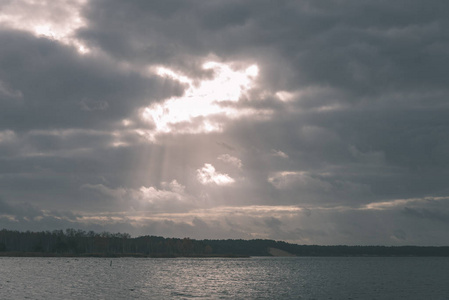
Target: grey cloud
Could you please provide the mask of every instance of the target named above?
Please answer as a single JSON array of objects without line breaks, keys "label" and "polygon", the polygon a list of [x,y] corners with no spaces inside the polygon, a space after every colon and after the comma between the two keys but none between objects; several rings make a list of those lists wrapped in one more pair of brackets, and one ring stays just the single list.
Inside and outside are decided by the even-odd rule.
[{"label": "grey cloud", "polygon": [[[131,15],[136,16],[132,26],[135,36],[127,35],[128,31],[119,28],[119,20],[98,15],[102,3],[96,2],[85,11],[91,25],[79,34],[120,59],[142,59],[147,63],[161,63],[178,68],[190,68],[182,61],[186,56],[199,61],[211,53],[226,60],[256,61],[261,69],[258,87],[273,93],[281,90],[300,92],[291,103],[281,104],[271,97],[238,103],[243,107],[270,107],[275,112],[269,122],[241,120],[229,124],[223,136],[238,152],[243,164],[247,199],[254,197],[260,201],[295,204],[300,201],[360,204],[388,199],[446,193],[447,140],[444,134],[447,130],[447,63],[446,18],[444,12],[448,7],[444,1],[423,2],[349,1],[338,3],[331,1],[248,1],[242,4],[213,2],[198,7],[196,2],[188,3],[180,1],[165,4],[163,10],[150,4],[135,6],[114,3],[109,9],[122,12],[121,18]],[[331,189],[317,188],[310,193],[311,186],[293,185],[291,193],[280,192],[268,186],[266,180],[272,173],[282,171],[307,172]],[[289,155],[289,161],[279,161],[266,155],[270,150],[278,148]],[[109,42],[115,38],[124,42],[119,47]],[[228,195],[243,197],[243,194],[228,191]],[[172,51],[177,46],[181,51]]]},{"label": "grey cloud", "polygon": [[407,207],[406,206],[403,210],[403,215],[404,213],[407,217],[408,216],[416,218],[426,219],[447,223],[449,222],[449,213],[446,212],[436,211],[424,208],[419,209]]},{"label": "grey cloud", "polygon": [[[15,222],[20,222],[24,221],[29,222],[47,217],[45,212],[38,207],[29,203],[8,203],[0,199],[0,215],[6,214],[11,216],[15,218]],[[76,215],[69,211],[48,211],[51,217],[62,218],[73,221],[76,219]]]},{"label": "grey cloud", "polygon": [[18,31],[2,31],[0,33],[0,43],[5,46],[0,51],[0,80],[11,89],[23,96],[17,99],[5,99],[1,104],[1,127],[8,129],[25,130],[29,129],[78,128],[106,126],[120,118],[126,118],[136,109],[161,98],[180,93],[183,89],[176,83],[154,77],[143,77],[136,72],[123,70],[117,65],[102,57],[80,56],[74,49],[44,38],[36,38],[29,34]]},{"label": "grey cloud", "polygon": [[[102,1],[95,1],[87,8],[85,14],[90,26],[80,32],[80,36],[98,45],[121,59],[144,59],[148,62],[155,61],[169,65],[188,66],[182,59],[186,57],[200,58],[212,53],[222,57],[239,57],[248,59],[252,56],[262,64],[270,68],[265,74],[278,73],[276,66],[268,62],[267,58],[275,60],[277,65],[293,74],[284,84],[286,89],[295,89],[300,85],[327,85],[340,88],[354,95],[378,95],[380,91],[402,88],[445,88],[447,70],[443,67],[448,55],[436,50],[446,46],[434,42],[444,36],[446,20],[443,12],[448,7],[444,1],[425,2],[421,1],[391,3],[375,1],[362,2],[350,1],[338,5],[331,1],[304,1],[299,3],[294,1],[247,1],[243,3],[211,1],[204,5],[197,2],[174,1],[164,4],[138,2],[134,5],[109,1],[106,7]],[[120,26],[124,22],[129,25],[125,28]],[[133,22],[126,21],[132,15]],[[105,6],[108,13],[104,13]]]},{"label": "grey cloud", "polygon": [[[449,161],[448,76],[447,1],[430,0],[366,1],[287,1],[104,1],[88,1],[81,12],[87,23],[74,34],[92,50],[90,54],[80,55],[73,47],[48,38],[38,38],[24,31],[1,29],[0,35],[0,189],[4,202],[0,202],[0,211],[42,219],[16,224],[3,218],[0,224],[12,228],[50,228],[71,227],[173,236],[249,238],[254,231],[260,237],[321,244],[443,244],[449,240],[444,226],[447,222],[446,204],[429,202],[380,210],[362,210],[365,204],[401,199],[448,195],[447,181]],[[215,60],[239,67],[257,63],[260,71],[252,89],[236,103],[219,103],[223,107],[271,112],[268,116],[230,119],[220,116],[209,119],[223,124],[223,131],[204,134],[163,134],[155,141],[145,140],[136,130],[148,130],[152,125],[139,120],[138,108],[182,94],[186,87],[176,81],[148,74],[146,67],[163,65],[197,80],[211,77],[213,73],[200,69],[205,60]],[[108,196],[105,192],[138,191],[140,187],[152,187],[157,191],[169,191],[163,184],[173,180],[184,186],[191,203],[166,202],[165,211],[187,212],[202,205],[206,208],[255,205],[303,207],[303,212],[289,216],[267,215],[245,219],[230,215],[223,217],[198,216],[175,220],[163,217],[135,227],[128,219],[106,223],[77,221],[77,215],[127,211],[133,202]],[[227,187],[199,184],[195,173],[207,163],[236,180]],[[228,164],[230,156],[239,159],[239,169]],[[192,126],[203,120],[200,115]],[[120,123],[128,118],[128,126]]]},{"label": "grey cloud", "polygon": [[222,142],[217,142],[217,144],[230,151],[236,151],[236,150],[233,146],[226,144],[228,143]]},{"label": "grey cloud", "polygon": [[270,227],[276,229],[278,229],[282,224],[282,223],[279,219],[272,217],[270,218],[265,220],[264,223]]}]

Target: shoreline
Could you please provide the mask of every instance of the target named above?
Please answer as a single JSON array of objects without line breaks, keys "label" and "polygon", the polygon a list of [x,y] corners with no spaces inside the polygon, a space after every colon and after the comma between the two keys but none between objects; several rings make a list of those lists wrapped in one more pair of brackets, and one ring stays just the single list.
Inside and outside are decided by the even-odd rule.
[{"label": "shoreline", "polygon": [[0,257],[37,257],[60,258],[241,258],[264,257],[276,258],[309,257],[339,257],[343,258],[356,257],[364,257],[368,258],[377,257],[449,257],[449,255],[366,255],[362,254],[358,255],[290,255],[282,256],[278,255],[264,256],[251,256],[230,254],[224,255],[181,255],[159,254],[140,254],[126,253],[122,254],[92,253],[80,254],[58,253],[32,252],[0,252]]},{"label": "shoreline", "polygon": [[125,253],[121,254],[107,253],[88,253],[82,254],[60,253],[31,252],[0,252],[0,257],[53,257],[70,258],[87,258],[91,257],[96,258],[122,258],[126,257],[139,258],[250,258],[251,256],[231,254],[223,255],[182,255],[160,254],[143,254]]}]

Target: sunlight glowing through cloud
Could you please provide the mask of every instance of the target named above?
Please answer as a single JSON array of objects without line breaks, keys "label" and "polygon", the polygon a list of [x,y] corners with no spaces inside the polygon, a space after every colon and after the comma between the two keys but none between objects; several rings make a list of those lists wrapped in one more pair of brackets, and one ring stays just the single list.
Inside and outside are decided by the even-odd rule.
[{"label": "sunlight glowing through cloud", "polygon": [[4,4],[0,4],[0,26],[27,31],[37,36],[42,36],[62,42],[64,44],[73,46],[82,54],[89,52],[89,49],[79,40],[74,37],[75,30],[85,26],[85,22],[81,16],[81,10],[88,0],[77,0],[57,1],[43,0],[39,1],[25,0],[19,0],[17,1],[8,1]]},{"label": "sunlight glowing through cloud", "polygon": [[162,67],[158,68],[156,73],[160,76],[171,78],[187,85],[188,86],[183,96],[170,98],[161,103],[154,104],[144,109],[142,116],[144,120],[154,124],[155,128],[151,135],[162,133],[198,133],[219,132],[223,130],[225,120],[234,119],[245,116],[268,113],[249,108],[236,108],[228,104],[238,102],[241,96],[253,87],[253,81],[257,77],[259,70],[255,64],[242,70],[235,70],[223,63],[213,62],[208,62],[203,65],[204,70],[212,70],[214,75],[212,79],[207,79],[202,81],[198,84],[194,84],[194,80],[188,77],[166,68]]},{"label": "sunlight glowing through cloud", "polygon": [[422,203],[431,202],[444,201],[448,201],[449,197],[425,197],[423,198],[419,198],[397,199],[391,200],[389,201],[375,202],[367,204],[361,207],[361,210],[384,210],[393,209],[399,207],[404,207],[408,205]]},{"label": "sunlight glowing through cloud", "polygon": [[139,191],[140,191],[139,197],[146,201],[151,202],[164,200],[171,199],[182,200],[184,196],[185,192],[185,186],[181,185],[175,180],[169,183],[162,182],[163,189],[157,189],[154,187],[146,187],[142,186]]},{"label": "sunlight glowing through cloud", "polygon": [[235,182],[235,180],[228,175],[227,174],[223,174],[216,172],[215,168],[213,165],[209,164],[206,163],[203,168],[197,170],[197,178],[199,182],[203,184],[207,184],[214,183],[218,185],[227,185],[231,184]]}]

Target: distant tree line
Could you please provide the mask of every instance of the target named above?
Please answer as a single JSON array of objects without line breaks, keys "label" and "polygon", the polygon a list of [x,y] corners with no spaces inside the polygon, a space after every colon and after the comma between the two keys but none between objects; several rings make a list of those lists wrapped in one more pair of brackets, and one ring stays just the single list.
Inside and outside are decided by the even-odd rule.
[{"label": "distant tree line", "polygon": [[269,249],[273,248],[282,250],[297,256],[449,256],[449,247],[429,247],[407,246],[392,247],[380,246],[334,246],[300,245],[278,241],[258,239],[252,240],[231,239],[225,240],[198,240],[187,238],[167,238],[156,236],[143,236],[132,238],[128,233],[112,233],[106,232],[98,233],[74,229],[34,232],[28,231],[24,232],[2,229],[0,233],[0,255],[36,255],[111,256],[143,256],[158,257],[199,256],[270,256]]},{"label": "distant tree line", "polygon": [[276,248],[297,256],[449,256],[449,246],[436,247],[428,246],[357,246],[337,245],[331,246],[309,245],[301,245],[288,243],[280,241],[256,239],[257,240],[205,240],[206,243],[212,247],[214,254],[219,254],[234,253],[238,255],[259,256],[269,255],[268,248]]},{"label": "distant tree line", "polygon": [[13,231],[4,229],[0,231],[0,252],[7,253],[38,253],[74,255],[80,255],[87,254],[103,256],[104,255],[133,255],[156,256],[178,256],[201,255],[211,253],[211,249],[201,241],[192,240],[188,238],[181,239],[177,238],[166,238],[155,236],[144,236],[133,238],[127,233],[111,233],[107,232],[97,233],[90,231],[77,230],[73,229],[36,232],[26,231],[27,232]]}]

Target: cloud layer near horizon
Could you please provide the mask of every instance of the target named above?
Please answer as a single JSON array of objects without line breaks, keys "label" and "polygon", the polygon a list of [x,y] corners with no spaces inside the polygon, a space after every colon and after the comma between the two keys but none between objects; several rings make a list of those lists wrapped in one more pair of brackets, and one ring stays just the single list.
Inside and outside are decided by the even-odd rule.
[{"label": "cloud layer near horizon", "polygon": [[330,244],[449,245],[449,191],[447,182],[449,177],[449,49],[447,12],[449,3],[437,0],[387,1],[124,1],[42,1],[38,3],[25,1],[0,1],[0,227],[24,230],[49,230],[69,227],[156,235],[199,238],[267,238],[301,243]]}]

